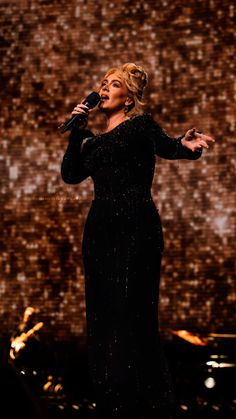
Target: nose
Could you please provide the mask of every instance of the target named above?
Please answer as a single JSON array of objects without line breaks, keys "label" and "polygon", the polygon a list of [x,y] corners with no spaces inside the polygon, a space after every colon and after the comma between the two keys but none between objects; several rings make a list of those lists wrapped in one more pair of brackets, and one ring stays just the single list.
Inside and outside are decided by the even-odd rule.
[{"label": "nose", "polygon": [[102,87],[102,91],[108,91],[109,93],[109,87],[108,83],[103,86]]}]

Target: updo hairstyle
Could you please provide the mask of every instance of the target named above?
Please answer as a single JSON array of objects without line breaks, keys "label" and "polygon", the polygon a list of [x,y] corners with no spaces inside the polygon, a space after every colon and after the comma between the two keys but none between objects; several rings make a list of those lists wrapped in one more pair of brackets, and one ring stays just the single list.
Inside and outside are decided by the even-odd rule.
[{"label": "updo hairstyle", "polygon": [[145,104],[142,100],[143,92],[148,82],[148,77],[146,72],[139,66],[133,63],[126,63],[118,67],[112,68],[106,73],[105,78],[112,74],[116,72],[119,73],[120,77],[124,80],[130,95],[133,98],[134,102],[127,107],[126,114],[143,114],[143,108]]}]

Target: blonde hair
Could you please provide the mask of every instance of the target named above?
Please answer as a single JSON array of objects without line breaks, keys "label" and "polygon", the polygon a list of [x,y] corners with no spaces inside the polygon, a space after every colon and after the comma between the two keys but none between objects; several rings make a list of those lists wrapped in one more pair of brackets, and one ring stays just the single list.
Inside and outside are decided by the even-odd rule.
[{"label": "blonde hair", "polygon": [[143,113],[143,108],[145,104],[142,100],[143,93],[144,89],[147,85],[148,81],[148,76],[146,72],[139,66],[133,63],[126,63],[120,66],[112,68],[106,73],[105,77],[106,77],[116,72],[118,72],[125,83],[130,95],[134,101],[132,104],[127,107],[127,114],[131,115],[132,114],[139,114]]}]

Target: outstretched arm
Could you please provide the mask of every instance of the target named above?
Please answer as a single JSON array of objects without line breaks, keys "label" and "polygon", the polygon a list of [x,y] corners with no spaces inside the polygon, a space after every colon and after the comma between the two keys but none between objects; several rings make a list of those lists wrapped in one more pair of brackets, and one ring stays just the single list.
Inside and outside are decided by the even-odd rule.
[{"label": "outstretched arm", "polygon": [[146,119],[149,136],[150,136],[154,146],[154,150],[155,154],[163,158],[171,160],[182,159],[196,160],[201,156],[202,152],[202,148],[209,148],[208,143],[214,142],[214,139],[199,132],[194,128],[187,131],[186,134],[178,138],[173,138],[168,135],[159,125],[152,117],[151,115],[147,115]]}]

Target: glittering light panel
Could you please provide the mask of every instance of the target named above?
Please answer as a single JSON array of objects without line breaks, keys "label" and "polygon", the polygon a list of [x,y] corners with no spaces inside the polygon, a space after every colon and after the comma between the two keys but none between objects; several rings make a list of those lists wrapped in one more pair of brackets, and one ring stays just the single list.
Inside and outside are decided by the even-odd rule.
[{"label": "glittering light panel", "polygon": [[[186,328],[203,332],[233,331],[236,319],[235,310],[235,99],[235,1],[169,1],[92,1],[72,0],[69,5],[67,1],[12,0],[0,3],[1,58],[1,151],[0,155],[2,224],[1,245],[1,276],[0,281],[2,332],[13,332],[27,304],[37,307],[48,334],[58,339],[86,338],[86,324],[83,268],[81,254],[81,242],[84,223],[94,194],[91,178],[76,186],[65,185],[60,177],[60,166],[67,142],[67,134],[62,135],[57,132],[58,125],[69,117],[74,105],[96,88],[107,69],[125,62],[134,62],[144,67],[150,76],[145,98],[147,109],[170,135],[177,136],[194,126],[216,138],[216,144],[197,161],[169,161],[158,158],[152,192],[163,222],[165,241],[160,300],[160,325],[163,335],[171,339],[171,329]],[[102,125],[102,118],[96,110],[90,118],[89,128],[98,132]]]}]

